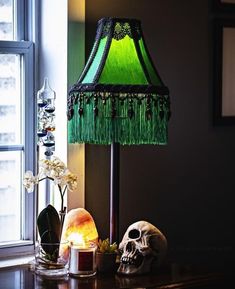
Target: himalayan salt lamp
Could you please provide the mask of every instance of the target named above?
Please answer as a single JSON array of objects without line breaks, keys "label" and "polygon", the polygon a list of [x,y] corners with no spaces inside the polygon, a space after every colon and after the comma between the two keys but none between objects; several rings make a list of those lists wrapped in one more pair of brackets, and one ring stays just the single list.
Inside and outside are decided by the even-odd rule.
[{"label": "himalayan salt lamp", "polygon": [[[98,240],[98,235],[95,223],[91,215],[88,211],[83,208],[76,208],[78,209],[73,209],[68,212],[65,217],[62,233],[61,240],[68,240],[70,244],[75,244],[82,241],[82,242],[87,243],[94,243],[96,244]],[[69,249],[70,248],[61,246],[60,250],[60,254],[64,259],[68,260],[69,254]]]}]

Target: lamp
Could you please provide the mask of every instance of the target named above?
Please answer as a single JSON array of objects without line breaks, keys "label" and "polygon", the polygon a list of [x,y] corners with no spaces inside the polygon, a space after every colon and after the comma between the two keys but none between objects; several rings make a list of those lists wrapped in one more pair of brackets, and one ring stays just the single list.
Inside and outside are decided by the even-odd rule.
[{"label": "lamp", "polygon": [[[76,208],[78,209],[73,209],[68,212],[65,216],[65,218],[62,233],[61,240],[68,240],[71,244],[82,243],[86,244],[87,243],[92,242],[97,243],[98,239],[98,234],[94,220],[90,213],[86,210],[82,208]],[[65,246],[64,248],[61,248],[61,254],[65,257],[63,258],[68,259],[69,252],[68,251],[68,247]]]},{"label": "lamp", "polygon": [[111,242],[118,240],[119,189],[119,144],[125,145],[154,144],[163,145],[167,143],[167,130],[170,111],[169,90],[164,84],[155,68],[147,49],[142,32],[140,21],[133,19],[103,18],[98,23],[94,45],[86,65],[78,81],[70,88],[68,99],[68,134],[70,143],[111,144],[110,200],[110,238]]}]

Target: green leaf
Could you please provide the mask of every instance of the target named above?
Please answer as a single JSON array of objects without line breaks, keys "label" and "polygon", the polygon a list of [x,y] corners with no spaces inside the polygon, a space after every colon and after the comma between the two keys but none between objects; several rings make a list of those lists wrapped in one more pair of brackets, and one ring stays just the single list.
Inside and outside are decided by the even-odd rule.
[{"label": "green leaf", "polygon": [[39,233],[41,240],[41,244],[43,243],[44,245],[42,245],[43,249],[46,253],[51,255],[55,254],[55,251],[58,251],[58,246],[50,245],[46,245],[47,244],[56,243],[60,243],[61,233],[61,224],[59,216],[56,210],[52,205],[48,205],[46,208],[41,211],[37,219],[37,224]]},{"label": "green leaf", "polygon": [[109,238],[108,238],[104,240],[99,239],[98,244],[98,252],[103,253],[112,253],[117,252],[117,245],[116,243],[110,244]]}]

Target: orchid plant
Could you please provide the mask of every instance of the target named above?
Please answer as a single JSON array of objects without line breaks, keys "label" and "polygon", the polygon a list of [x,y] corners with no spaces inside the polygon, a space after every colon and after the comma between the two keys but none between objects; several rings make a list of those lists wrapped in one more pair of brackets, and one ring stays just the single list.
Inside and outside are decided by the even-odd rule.
[{"label": "orchid plant", "polygon": [[59,191],[61,199],[61,207],[60,211],[61,223],[63,224],[65,212],[66,212],[66,208],[64,205],[64,197],[66,190],[74,191],[77,187],[77,176],[70,172],[66,166],[58,157],[54,156],[51,160],[46,159],[42,159],[39,163],[39,173],[34,176],[32,171],[26,171],[23,180],[23,184],[26,189],[31,194],[34,190],[34,186],[38,184],[42,180],[48,179],[54,182],[54,184],[58,186]]}]

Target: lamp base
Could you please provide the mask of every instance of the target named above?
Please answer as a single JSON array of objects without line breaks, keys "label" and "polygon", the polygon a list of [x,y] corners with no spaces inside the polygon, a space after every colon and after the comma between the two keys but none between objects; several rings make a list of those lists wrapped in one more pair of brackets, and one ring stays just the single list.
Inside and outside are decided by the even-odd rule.
[{"label": "lamp base", "polygon": [[112,143],[111,145],[110,154],[111,152],[110,159],[110,243],[118,242],[119,240],[119,186],[120,154],[120,144],[118,143]]}]

